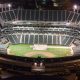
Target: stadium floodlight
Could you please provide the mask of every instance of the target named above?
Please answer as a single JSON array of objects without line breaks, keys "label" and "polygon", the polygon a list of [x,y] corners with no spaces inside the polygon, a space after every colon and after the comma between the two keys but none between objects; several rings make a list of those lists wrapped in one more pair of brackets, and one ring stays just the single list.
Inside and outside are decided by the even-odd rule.
[{"label": "stadium floodlight", "polygon": [[8,3],[8,7],[11,7],[13,5],[9,4]]},{"label": "stadium floodlight", "polygon": [[78,8],[78,5],[74,4],[76,5],[73,5],[73,9],[75,12]]},{"label": "stadium floodlight", "polygon": [[40,66],[43,66],[43,63],[41,61]]},{"label": "stadium floodlight", "polygon": [[9,9],[9,11],[12,6],[10,3],[7,5]]},{"label": "stadium floodlight", "polygon": [[34,66],[37,66],[37,63],[35,61]]}]

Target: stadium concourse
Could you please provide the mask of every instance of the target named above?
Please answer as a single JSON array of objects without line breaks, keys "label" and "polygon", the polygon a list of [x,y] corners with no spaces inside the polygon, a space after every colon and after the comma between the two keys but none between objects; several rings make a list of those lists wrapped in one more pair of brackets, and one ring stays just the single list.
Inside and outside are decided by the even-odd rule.
[{"label": "stadium concourse", "polygon": [[[58,74],[63,75],[67,75],[74,72],[71,72],[77,68],[74,68],[79,66],[76,60],[79,59],[80,47],[80,13],[64,10],[32,10],[28,9],[28,10],[20,8],[19,8],[17,9],[16,9],[0,12],[0,22],[1,26],[0,43],[0,48],[1,52],[0,57],[0,65],[1,69],[6,69],[4,70],[11,71],[21,73],[24,75],[35,75],[33,74],[38,73],[41,75],[56,75]],[[32,51],[34,51],[33,53],[29,53],[31,54],[35,54],[34,52],[36,52],[33,50],[35,49],[31,50],[31,47],[28,47],[29,45],[36,49],[36,51],[41,51],[39,52],[40,54],[36,57],[38,58],[29,57],[25,56],[21,56],[14,54],[15,55],[11,55],[9,51],[8,51],[9,53],[8,55],[7,50],[9,50],[9,47],[17,45],[19,45],[19,44],[22,46],[26,45],[26,48],[28,52]],[[45,51],[48,50],[54,54],[53,50],[54,50],[55,46],[57,50],[55,52],[60,48],[57,47],[63,47],[67,49],[67,47],[71,49],[72,55],[68,52],[69,55],[61,56],[59,52],[58,53],[55,53],[60,55],[58,58],[54,57],[49,58],[47,57],[41,58],[40,56],[45,52],[49,54],[49,53]],[[22,50],[24,53],[24,47],[21,49],[19,47],[16,48]],[[41,46],[45,46],[42,48]],[[14,49],[14,53],[16,53],[15,51]],[[11,53],[13,54],[12,50]],[[38,48],[41,48],[41,50]],[[43,49],[44,47],[46,49]],[[35,46],[36,44],[36,48]],[[21,52],[20,54],[22,54]],[[6,62],[8,63],[5,63]],[[74,65],[75,64],[77,65]],[[76,71],[77,73],[77,70]]]}]

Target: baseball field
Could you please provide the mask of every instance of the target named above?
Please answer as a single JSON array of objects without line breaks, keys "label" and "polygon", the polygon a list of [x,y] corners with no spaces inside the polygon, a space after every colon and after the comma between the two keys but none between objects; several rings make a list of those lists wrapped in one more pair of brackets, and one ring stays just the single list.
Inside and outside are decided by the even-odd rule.
[{"label": "baseball field", "polygon": [[25,57],[31,57],[35,58],[39,57],[44,58],[49,58],[60,57],[71,56],[72,54],[71,48],[69,47],[64,46],[52,45],[48,45],[48,48],[45,50],[35,50],[33,49],[33,45],[23,44],[16,44],[14,45],[9,45],[9,47],[7,49],[7,53],[10,55],[20,56]]}]

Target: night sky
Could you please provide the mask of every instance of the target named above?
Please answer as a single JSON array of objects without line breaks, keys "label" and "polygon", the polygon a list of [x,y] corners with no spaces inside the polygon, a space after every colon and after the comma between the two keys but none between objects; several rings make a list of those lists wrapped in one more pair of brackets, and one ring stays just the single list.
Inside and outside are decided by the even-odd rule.
[{"label": "night sky", "polygon": [[[0,3],[12,3],[13,5],[13,7],[22,6],[26,8],[26,7],[29,8],[35,8],[36,6],[36,2],[34,1],[37,1],[37,5],[40,6],[48,8],[51,7],[49,8],[53,7],[53,3],[52,0],[4,0],[0,0]],[[80,0],[69,0],[69,3],[71,1],[70,5],[78,4],[79,6],[80,4]],[[41,5],[41,2],[43,1],[47,1],[46,5]],[[62,1],[64,0],[60,0]],[[68,6],[70,7],[72,6]]]},{"label": "night sky", "polygon": [[80,0],[74,0],[73,2],[77,4],[80,4]]},{"label": "night sky", "polygon": [[[4,3],[7,2],[25,2],[30,1],[34,2],[35,0],[4,0],[0,0],[0,2]],[[80,3],[80,0],[70,0],[73,2]],[[52,1],[50,0],[45,0],[48,1]],[[36,1],[40,1],[39,0],[36,0]],[[44,0],[40,0],[41,1],[42,1]],[[61,0],[61,1],[62,1],[63,0]]]}]

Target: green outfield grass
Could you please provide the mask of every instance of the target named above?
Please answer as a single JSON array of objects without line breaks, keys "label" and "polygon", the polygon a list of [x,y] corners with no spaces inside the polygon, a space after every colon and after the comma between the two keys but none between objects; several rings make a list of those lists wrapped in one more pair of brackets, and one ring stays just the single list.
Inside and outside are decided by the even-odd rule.
[{"label": "green outfield grass", "polygon": [[[39,56],[43,58],[48,58],[48,55],[47,54],[51,54],[49,56],[51,55],[53,57],[63,57],[71,55],[71,49],[69,48],[49,48],[46,50],[33,50],[32,46],[31,48],[32,45],[24,44],[18,44],[14,45],[10,45],[8,48],[10,51],[7,53],[11,55],[22,56],[28,57],[27,54],[29,55],[29,53],[33,55],[30,57],[34,57],[37,58]],[[40,54],[42,52],[43,53],[45,54]],[[38,53],[39,53],[39,54],[35,54]],[[46,54],[47,56],[44,55]],[[57,45],[56,47],[58,47]],[[60,45],[59,47],[61,47]],[[50,45],[49,44],[49,46],[50,46]]]}]

